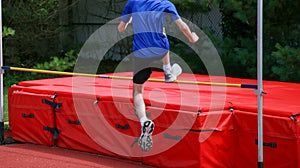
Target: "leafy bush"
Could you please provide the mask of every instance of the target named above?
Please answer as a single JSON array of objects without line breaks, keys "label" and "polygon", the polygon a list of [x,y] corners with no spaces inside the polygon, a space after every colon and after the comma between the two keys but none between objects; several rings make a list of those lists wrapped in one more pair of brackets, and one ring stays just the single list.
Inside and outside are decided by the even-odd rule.
[{"label": "leafy bush", "polygon": [[9,27],[3,26],[3,28],[2,37],[11,36],[13,36],[15,34],[15,30],[13,30],[13,29]]},{"label": "leafy bush", "polygon": [[[70,50],[70,51],[66,53],[62,56],[60,57],[56,56],[52,57],[51,61],[39,64],[36,65],[31,68],[36,69],[46,70],[65,71],[72,71],[75,64],[77,58],[77,54],[74,50]],[[33,73],[25,72],[9,71],[5,73],[4,78],[4,86],[8,87],[21,81],[25,81],[30,80],[47,78],[54,77],[59,77],[58,75],[42,74]]]},{"label": "leafy bush", "polygon": [[63,57],[54,56],[50,62],[46,62],[39,64],[36,65],[32,68],[37,69],[53,70],[60,71],[72,71],[76,62],[76,61],[78,54],[73,50],[68,51],[70,52],[65,53]]},{"label": "leafy bush", "polygon": [[[73,72],[74,66],[75,66],[78,55],[78,53],[74,50],[70,50],[70,51],[61,56],[53,56],[49,62],[46,62],[38,64],[32,67],[32,69],[49,70],[67,72]],[[33,73],[27,72],[13,71],[9,71],[5,73],[4,78],[4,86],[8,87],[21,81],[33,80],[47,78],[61,77],[61,75],[49,74]],[[114,61],[107,59],[109,60],[102,60],[99,66],[98,72],[96,73],[105,73],[114,72],[116,68],[120,62],[118,61]]]},{"label": "leafy bush", "polygon": [[10,87],[12,85],[16,84],[21,81],[23,81],[32,80],[36,78],[35,76],[30,73],[26,72],[9,71],[6,71],[4,75],[4,87]]}]

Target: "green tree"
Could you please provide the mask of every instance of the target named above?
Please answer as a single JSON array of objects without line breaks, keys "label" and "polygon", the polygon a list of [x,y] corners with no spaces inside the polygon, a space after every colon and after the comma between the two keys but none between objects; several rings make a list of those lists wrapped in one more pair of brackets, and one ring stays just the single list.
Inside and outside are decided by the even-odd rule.
[{"label": "green tree", "polygon": [[[224,31],[223,51],[222,56],[224,60],[227,60],[225,66],[227,70],[231,68],[231,74],[229,75],[235,76],[243,74],[243,77],[247,77],[256,78],[256,38],[257,40],[256,31],[256,24],[257,12],[256,8],[257,4],[255,0],[242,1],[232,0],[221,1],[221,7],[223,15],[223,33]],[[293,50],[300,47],[300,40],[299,35],[300,29],[300,18],[298,12],[300,5],[300,1],[282,0],[274,0],[270,1],[264,1],[264,60],[264,77],[267,79],[279,80],[286,79],[285,81],[291,81],[285,77],[285,73],[280,74],[277,68],[272,68],[284,63],[297,65],[300,55],[296,52],[291,56],[294,62],[284,61],[286,60],[277,61],[276,59],[284,57],[278,55],[286,53],[284,52],[277,52],[276,57],[271,53],[282,48],[275,47],[277,43],[283,45],[285,50]],[[292,74],[300,74],[297,72],[292,72]],[[296,71],[296,69],[290,69],[290,71]],[[299,79],[300,76],[293,76]],[[277,69],[276,72],[273,70]]]},{"label": "green tree", "polygon": [[299,46],[298,48],[287,46],[284,47],[279,44],[276,44],[276,51],[272,52],[272,57],[276,62],[276,63],[272,68],[272,72],[277,75],[278,75],[279,79],[279,80],[284,81],[296,82],[300,82],[300,50]]},{"label": "green tree", "polygon": [[19,66],[31,67],[37,63],[43,62],[50,59],[49,56],[57,54],[58,50],[58,35],[59,31],[58,12],[58,0],[53,0],[49,1],[43,0],[15,1],[9,0],[7,1],[3,1],[3,24],[15,30],[14,36],[7,36],[5,40],[3,45],[4,49],[4,62],[6,65]]},{"label": "green tree", "polygon": [[178,10],[187,11],[188,11],[192,13],[199,12],[207,12],[211,10],[212,5],[220,3],[219,2],[219,0],[183,0],[185,1],[179,0],[169,0],[172,2],[177,6]]},{"label": "green tree", "polygon": [[[177,0],[171,0],[177,5],[180,10],[184,10],[192,12],[205,12],[210,10],[211,5],[219,5],[221,11],[223,15],[222,21],[223,39],[218,42],[214,41],[216,46],[221,49],[220,52],[227,75],[230,76],[250,78],[256,78],[256,57],[257,25],[257,0],[189,0],[185,1]],[[264,1],[264,64],[264,78],[267,79],[289,81],[300,81],[300,73],[298,69],[299,62],[300,34],[300,17],[299,13],[300,5],[300,1],[284,0],[272,0],[268,1]],[[288,66],[295,67],[289,69]]]}]

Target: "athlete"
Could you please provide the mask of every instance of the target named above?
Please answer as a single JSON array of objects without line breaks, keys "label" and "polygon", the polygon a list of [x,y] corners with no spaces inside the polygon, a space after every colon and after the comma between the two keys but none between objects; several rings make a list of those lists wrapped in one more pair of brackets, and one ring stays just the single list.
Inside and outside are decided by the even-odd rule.
[{"label": "athlete", "polygon": [[144,99],[143,98],[144,84],[149,78],[152,72],[150,64],[158,60],[162,60],[165,77],[165,82],[174,82],[179,74],[181,73],[181,68],[177,63],[171,66],[170,61],[169,47],[169,42],[165,32],[164,33],[165,15],[170,15],[172,21],[176,23],[179,28],[191,43],[196,43],[199,38],[196,33],[192,32],[188,26],[180,17],[173,3],[167,0],[129,0],[125,6],[122,15],[120,23],[118,26],[118,32],[124,32],[130,22],[131,24],[132,22],[134,34],[133,45],[134,65],[133,88],[133,98],[135,113],[139,119],[141,124],[141,132],[138,143],[142,151],[148,151],[153,147],[152,134],[154,130],[154,124],[146,115]]}]

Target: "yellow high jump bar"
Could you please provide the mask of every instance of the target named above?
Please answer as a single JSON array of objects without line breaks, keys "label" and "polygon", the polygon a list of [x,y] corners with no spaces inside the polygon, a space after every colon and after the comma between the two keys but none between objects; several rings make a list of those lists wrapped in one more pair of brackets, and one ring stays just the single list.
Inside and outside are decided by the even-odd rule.
[{"label": "yellow high jump bar", "polygon": [[[38,69],[22,68],[18,67],[2,66],[2,69],[5,70],[19,71],[28,72],[39,73],[46,74],[50,74],[68,76],[81,76],[94,77],[111,79],[130,80],[132,80],[132,77],[117,76],[111,75],[106,75],[90,74],[84,73],[64,72],[60,71],[44,70]],[[172,83],[188,84],[205,85],[220,86],[231,87],[248,88],[253,89],[257,89],[257,85],[249,84],[238,84],[228,83],[208,82],[192,81],[180,80],[176,80]],[[153,82],[161,82],[165,83],[165,80],[161,79],[151,78],[149,78],[148,81]]]}]

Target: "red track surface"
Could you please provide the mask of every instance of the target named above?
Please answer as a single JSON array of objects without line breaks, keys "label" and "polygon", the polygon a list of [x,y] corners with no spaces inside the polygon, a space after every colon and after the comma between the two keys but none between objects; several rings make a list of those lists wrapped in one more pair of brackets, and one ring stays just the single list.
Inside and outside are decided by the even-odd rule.
[{"label": "red track surface", "polygon": [[[28,144],[16,144],[6,145],[0,146],[0,168],[36,168],[34,167],[42,168],[90,168],[152,168],[151,166],[143,165],[142,163],[121,159],[100,155],[98,155],[70,150],[54,147],[49,147],[40,145]],[[5,138],[9,137],[9,133],[5,131]]]},{"label": "red track surface", "polygon": [[141,163],[104,156],[101,156],[87,153],[58,148],[56,147],[48,147],[39,145],[27,144],[13,144],[11,145],[0,146],[0,167],[6,168],[10,167],[11,168],[30,168],[34,167],[45,168],[68,168],[72,167],[81,168],[116,168],[114,167],[123,168],[150,168],[150,166],[142,165]]}]

